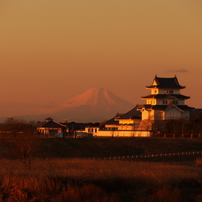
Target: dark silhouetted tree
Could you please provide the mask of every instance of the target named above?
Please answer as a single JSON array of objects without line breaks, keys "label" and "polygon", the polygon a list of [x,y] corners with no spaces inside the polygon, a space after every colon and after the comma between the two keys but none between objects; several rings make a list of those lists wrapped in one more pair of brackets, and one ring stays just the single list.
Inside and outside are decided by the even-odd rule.
[{"label": "dark silhouetted tree", "polygon": [[11,156],[16,158],[18,159],[24,164],[25,168],[30,169],[33,156],[36,151],[38,151],[40,144],[40,139],[35,137],[35,129],[34,124],[35,123],[31,122],[28,123],[24,121],[11,118],[7,119],[3,125],[3,129],[10,132],[12,137],[4,139],[5,140],[1,143],[7,148],[8,152]]}]

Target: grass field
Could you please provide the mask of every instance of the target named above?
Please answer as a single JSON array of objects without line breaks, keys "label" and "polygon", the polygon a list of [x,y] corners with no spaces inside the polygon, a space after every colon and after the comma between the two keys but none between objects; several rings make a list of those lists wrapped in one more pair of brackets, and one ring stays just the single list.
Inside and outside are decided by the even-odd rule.
[{"label": "grass field", "polygon": [[169,202],[202,202],[202,163],[201,156],[186,156],[175,158],[167,157],[159,159],[146,159],[146,161],[109,160],[87,159],[90,157],[101,157],[127,155],[176,152],[191,151],[201,151],[202,139],[175,139],[153,138],[135,138],[85,139],[54,139],[41,139],[40,147],[33,160],[30,170],[26,169],[20,161],[7,156],[7,150],[1,145],[0,176],[0,201],[57,202],[94,202],[98,201],[107,202],[137,202],[161,202],[165,201]]},{"label": "grass field", "polygon": [[[202,151],[202,139],[191,139],[163,138],[114,138],[92,139],[71,139],[41,138],[39,139],[40,145],[39,149],[35,156],[35,157],[42,158],[78,158],[101,157],[120,156],[129,155],[152,154],[181,152],[198,151]],[[8,158],[7,154],[4,147],[0,146],[0,158]],[[6,141],[6,138],[1,138],[0,142]]]},{"label": "grass field", "polygon": [[77,202],[83,201],[88,202],[94,202],[98,201],[107,202],[131,201],[150,202],[161,202],[165,201],[176,202],[180,201],[187,202],[195,201],[197,202],[202,201],[202,167],[194,163],[190,164],[138,162],[134,161],[125,161],[93,160],[73,159],[69,160],[59,159],[49,159],[45,160],[35,159],[31,170],[25,170],[17,160],[0,160],[0,201],[47,201],[55,201],[60,202],[64,201]]}]

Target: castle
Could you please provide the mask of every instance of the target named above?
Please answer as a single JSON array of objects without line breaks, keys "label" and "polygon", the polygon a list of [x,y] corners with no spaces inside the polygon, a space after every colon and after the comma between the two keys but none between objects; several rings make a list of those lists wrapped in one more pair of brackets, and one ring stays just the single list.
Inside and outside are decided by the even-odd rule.
[{"label": "castle", "polygon": [[163,121],[171,119],[182,119],[189,120],[190,116],[190,112],[195,108],[189,106],[185,104],[185,100],[191,98],[188,96],[182,95],[180,91],[186,87],[180,85],[176,76],[171,78],[163,78],[155,76],[154,80],[150,86],[145,87],[150,90],[150,94],[146,96],[142,96],[142,98],[147,103],[140,105],[136,105],[133,109],[128,112],[124,114],[118,114],[111,119],[101,124],[101,127],[89,127],[85,128],[85,131],[77,131],[77,134],[92,134],[93,136],[102,137],[150,137],[152,134],[152,127],[156,121]]}]

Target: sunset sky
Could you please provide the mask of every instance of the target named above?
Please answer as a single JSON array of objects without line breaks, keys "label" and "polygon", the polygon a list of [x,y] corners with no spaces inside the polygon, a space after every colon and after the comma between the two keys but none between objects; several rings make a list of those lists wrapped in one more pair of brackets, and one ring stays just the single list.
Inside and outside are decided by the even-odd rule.
[{"label": "sunset sky", "polygon": [[142,103],[141,97],[150,93],[144,86],[151,84],[155,75],[162,77],[172,77],[176,75],[181,85],[185,85],[186,89],[181,93],[192,97],[186,103],[193,107],[202,107],[201,99],[202,87],[202,0],[196,0],[16,0],[0,0],[0,74],[1,78],[0,93],[0,113],[6,115],[6,107],[13,103],[41,105],[51,105],[65,100],[94,87],[101,87],[106,88],[121,97],[135,104]]}]

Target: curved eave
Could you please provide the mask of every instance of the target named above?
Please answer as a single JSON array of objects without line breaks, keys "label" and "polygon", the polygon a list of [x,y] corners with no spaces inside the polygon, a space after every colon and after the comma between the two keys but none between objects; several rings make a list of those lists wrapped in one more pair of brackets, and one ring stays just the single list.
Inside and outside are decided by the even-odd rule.
[{"label": "curved eave", "polygon": [[168,98],[172,99],[172,97],[180,100],[180,99],[184,100],[185,99],[189,99],[190,97],[189,96],[185,96],[180,94],[151,94],[149,95],[140,97],[143,99],[149,99],[149,98],[153,99],[151,98],[155,99],[153,98],[158,99],[170,99]]},{"label": "curved eave", "polygon": [[118,120],[128,120],[128,119],[132,120],[137,119],[141,119],[141,117],[139,116],[132,116],[134,117],[126,118],[121,118]]},{"label": "curved eave", "polygon": [[[164,111],[169,108],[168,107],[170,105],[149,105],[146,104],[142,106],[141,109],[144,108],[146,110],[157,110]],[[190,107],[186,105],[175,105],[176,107],[183,111],[190,111],[194,109],[193,107]],[[171,104],[170,104],[171,107],[173,105]]]},{"label": "curved eave", "polygon": [[[190,107],[186,105],[175,105],[176,107],[183,111],[190,111],[194,109],[193,107]],[[166,111],[164,110],[168,109],[168,106],[170,105],[153,105],[152,109]],[[174,106],[172,104],[169,106]]]},{"label": "curved eave", "polygon": [[150,86],[146,86],[147,89],[157,88],[156,89],[158,88],[159,89],[182,89],[186,88],[186,86],[182,86],[170,87],[164,87],[157,85],[152,85]]}]

